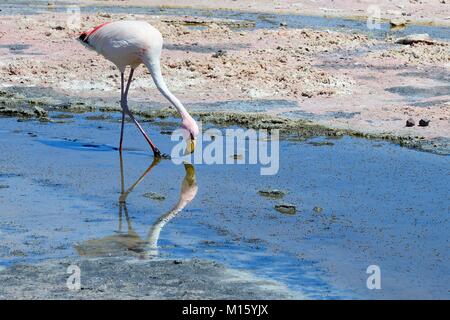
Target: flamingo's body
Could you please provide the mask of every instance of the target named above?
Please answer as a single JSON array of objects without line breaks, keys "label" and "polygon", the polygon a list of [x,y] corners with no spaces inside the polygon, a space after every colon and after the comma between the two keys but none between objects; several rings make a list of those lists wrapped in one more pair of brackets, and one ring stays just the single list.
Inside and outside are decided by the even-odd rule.
[{"label": "flamingo's body", "polygon": [[[169,90],[166,85],[161,73],[160,60],[163,43],[163,39],[161,33],[155,28],[146,22],[138,21],[118,21],[103,24],[95,28],[88,32],[83,33],[79,38],[83,43],[103,56],[115,64],[121,73],[121,106],[123,110],[121,136],[119,149],[122,150],[123,132],[125,114],[128,114],[138,127],[150,145],[156,157],[161,155],[159,151],[146,134],[129,110],[127,102],[127,98],[134,71],[139,65],[144,64],[149,70],[158,89],[170,102],[178,111],[182,119],[182,127],[186,133],[185,137],[188,143],[188,151],[192,152],[195,145],[194,140],[198,133],[198,127],[195,121],[189,114],[182,104]],[[127,66],[131,68],[128,82],[125,87],[124,74]]]}]

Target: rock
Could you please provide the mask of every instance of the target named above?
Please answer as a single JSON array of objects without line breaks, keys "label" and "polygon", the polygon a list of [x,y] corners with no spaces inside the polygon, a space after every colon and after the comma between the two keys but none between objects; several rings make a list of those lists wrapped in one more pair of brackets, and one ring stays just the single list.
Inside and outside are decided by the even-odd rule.
[{"label": "rock", "polygon": [[301,96],[309,98],[312,98],[313,97],[313,93],[308,91],[303,91],[301,94]]},{"label": "rock", "polygon": [[165,196],[163,195],[152,192],[147,193],[143,194],[143,196],[153,200],[161,201],[165,200]]},{"label": "rock", "polygon": [[293,215],[296,214],[296,206],[291,204],[278,204],[280,205],[275,205],[275,209],[279,212],[285,214]]},{"label": "rock", "polygon": [[395,19],[391,19],[390,22],[391,27],[399,28],[400,27],[405,27],[406,25],[406,20],[403,18],[393,18]]},{"label": "rock", "polygon": [[406,127],[411,127],[415,126],[415,123],[414,119],[410,118],[406,121]]},{"label": "rock", "polygon": [[227,55],[227,52],[224,50],[219,50],[211,56],[214,58],[217,58],[222,57]]},{"label": "rock", "polygon": [[258,191],[258,194],[261,196],[268,198],[279,199],[283,197],[286,193],[286,192],[276,189],[272,189],[274,190],[262,190]]},{"label": "rock", "polygon": [[429,35],[427,34],[413,34],[402,38],[397,39],[396,42],[396,43],[400,44],[409,45],[417,43],[434,44],[435,44],[435,41],[431,39]]},{"label": "rock", "polygon": [[42,108],[37,106],[34,106],[34,110],[33,110],[35,115],[38,117],[46,117],[48,114],[48,112]]},{"label": "rock", "polygon": [[430,122],[430,120],[426,119],[421,119],[419,122],[419,126],[424,127],[428,126]]},{"label": "rock", "polygon": [[287,27],[287,23],[285,22],[280,22],[280,27]]},{"label": "rock", "polygon": [[99,13],[98,16],[100,17],[107,18],[111,18],[111,14],[107,13]]}]

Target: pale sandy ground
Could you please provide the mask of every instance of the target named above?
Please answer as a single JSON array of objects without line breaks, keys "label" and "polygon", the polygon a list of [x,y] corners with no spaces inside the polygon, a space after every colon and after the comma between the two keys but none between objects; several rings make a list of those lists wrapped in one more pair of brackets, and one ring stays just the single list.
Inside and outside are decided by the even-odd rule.
[{"label": "pale sandy ground", "polygon": [[[0,75],[3,87],[28,86],[51,89],[69,96],[78,101],[94,96],[109,99],[115,104],[119,98],[119,75],[115,67],[94,52],[86,49],[75,39],[81,30],[87,30],[103,22],[122,19],[144,19],[159,28],[166,40],[162,59],[164,76],[173,92],[184,102],[190,104],[215,103],[227,110],[225,102],[278,100],[291,102],[288,108],[284,103],[265,111],[272,115],[291,115],[292,111],[315,122],[329,127],[355,130],[363,133],[388,134],[425,139],[449,138],[450,96],[449,88],[450,48],[448,43],[405,45],[394,44],[395,39],[373,40],[362,34],[353,34],[305,29],[285,29],[241,31],[231,29],[220,20],[210,22],[205,30],[193,30],[181,24],[186,18],[178,17],[111,14],[83,15],[80,31],[67,28],[67,15],[62,12],[28,16],[3,16],[0,22]],[[140,67],[132,87],[131,96],[139,101],[168,105],[155,88],[146,70]],[[431,120],[429,127],[405,128],[405,121],[411,117],[418,123],[423,117]],[[409,90],[404,96],[395,91],[398,86]],[[219,50],[226,50],[226,55],[218,57],[212,55]],[[261,8],[269,7],[268,1],[262,1]],[[335,113],[349,115],[342,117],[328,116]],[[230,1],[236,6],[243,6],[238,2]],[[336,6],[342,5],[343,1],[336,1]],[[18,44],[26,47],[17,49]],[[294,7],[294,2],[286,2]],[[132,103],[133,108],[139,107]]]}]

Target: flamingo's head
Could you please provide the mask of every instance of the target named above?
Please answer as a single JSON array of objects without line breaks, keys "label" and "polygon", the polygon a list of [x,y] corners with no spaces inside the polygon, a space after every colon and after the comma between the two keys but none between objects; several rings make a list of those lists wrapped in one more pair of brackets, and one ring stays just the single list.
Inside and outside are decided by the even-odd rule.
[{"label": "flamingo's head", "polygon": [[181,127],[183,132],[183,136],[186,142],[187,147],[186,148],[186,154],[190,154],[194,152],[196,143],[196,140],[199,134],[199,128],[195,120],[190,116],[186,117],[184,117],[182,123]]}]

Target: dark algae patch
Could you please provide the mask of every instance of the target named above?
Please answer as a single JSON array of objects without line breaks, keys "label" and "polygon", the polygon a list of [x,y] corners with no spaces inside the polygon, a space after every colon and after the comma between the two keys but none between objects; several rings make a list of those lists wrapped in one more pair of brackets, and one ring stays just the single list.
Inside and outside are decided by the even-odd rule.
[{"label": "dark algae patch", "polygon": [[162,201],[166,199],[166,197],[164,195],[153,192],[150,192],[143,194],[143,196],[149,199],[153,200]]},{"label": "dark algae patch", "polygon": [[286,193],[286,192],[281,190],[275,189],[267,189],[263,190],[257,191],[259,192],[257,193],[263,197],[273,199],[280,199],[284,197]]}]

